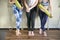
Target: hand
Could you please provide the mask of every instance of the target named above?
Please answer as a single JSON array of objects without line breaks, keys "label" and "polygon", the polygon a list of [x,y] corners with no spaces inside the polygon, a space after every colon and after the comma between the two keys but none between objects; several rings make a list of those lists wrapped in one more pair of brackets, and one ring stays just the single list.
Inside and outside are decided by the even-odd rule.
[{"label": "hand", "polygon": [[27,7],[26,12],[30,12],[30,8],[28,8]]},{"label": "hand", "polygon": [[29,8],[30,11],[32,8]]},{"label": "hand", "polygon": [[50,18],[52,18],[53,17],[52,12],[50,9]]},{"label": "hand", "polygon": [[26,12],[30,12],[30,10],[26,9]]},{"label": "hand", "polygon": [[53,17],[51,13],[50,16],[51,19]]}]

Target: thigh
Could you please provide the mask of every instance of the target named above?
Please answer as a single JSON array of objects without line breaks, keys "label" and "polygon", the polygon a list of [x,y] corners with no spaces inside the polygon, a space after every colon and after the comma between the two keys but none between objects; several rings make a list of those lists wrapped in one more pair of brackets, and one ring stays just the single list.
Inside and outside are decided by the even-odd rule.
[{"label": "thigh", "polygon": [[34,20],[36,15],[36,13],[34,9],[32,9],[30,15],[32,20]]},{"label": "thigh", "polygon": [[22,13],[23,13],[21,9],[19,12],[19,18],[22,18]]},{"label": "thigh", "polygon": [[26,16],[28,20],[30,17],[30,12],[26,12]]},{"label": "thigh", "polygon": [[16,17],[19,16],[19,11],[17,10],[15,5],[13,5],[13,8],[12,6],[14,14]]},{"label": "thigh", "polygon": [[44,15],[43,14],[43,13],[39,8],[38,12],[40,19],[41,20],[42,20]]},{"label": "thigh", "polygon": [[45,19],[43,20],[47,20],[48,17],[45,13],[43,18]]}]

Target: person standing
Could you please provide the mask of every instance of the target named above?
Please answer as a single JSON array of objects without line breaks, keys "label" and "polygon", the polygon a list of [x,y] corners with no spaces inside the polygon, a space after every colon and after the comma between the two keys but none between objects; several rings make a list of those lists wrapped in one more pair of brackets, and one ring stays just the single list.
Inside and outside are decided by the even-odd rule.
[{"label": "person standing", "polygon": [[35,20],[36,10],[38,2],[38,0],[24,0],[24,3],[26,10],[27,21],[28,31],[28,35],[30,36],[34,36],[34,32],[33,29],[34,31]]},{"label": "person standing", "polygon": [[15,17],[16,17],[16,36],[20,36],[18,35],[21,34],[20,30],[20,26],[22,19],[22,9],[23,9],[22,2],[21,1],[23,0],[17,0],[21,5],[22,7],[20,8],[17,7],[15,3],[17,1],[15,0],[9,0],[9,3],[14,5],[12,7]]},{"label": "person standing", "polygon": [[[45,13],[43,9],[39,9],[38,11],[41,22],[41,27],[39,31],[40,34],[42,34],[43,32],[44,36],[47,36],[47,34],[45,30],[46,30],[45,27],[45,25],[47,21],[48,17]],[[51,12],[51,5],[50,0],[39,0],[39,4],[41,4],[49,11],[50,10]]]}]

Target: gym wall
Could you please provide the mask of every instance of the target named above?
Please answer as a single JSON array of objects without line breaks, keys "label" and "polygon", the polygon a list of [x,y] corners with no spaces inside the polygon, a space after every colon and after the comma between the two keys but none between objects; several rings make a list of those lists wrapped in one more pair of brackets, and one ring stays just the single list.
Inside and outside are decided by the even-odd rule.
[{"label": "gym wall", "polygon": [[[12,6],[11,8],[12,5],[8,3],[8,0],[0,0],[0,28],[15,28],[15,20],[16,22],[14,14],[13,13]],[[60,10],[59,12],[60,8],[59,6],[60,0],[51,0],[52,6],[52,12],[53,18],[48,18],[47,22],[45,27],[48,28],[46,27],[51,28],[60,28]],[[27,26],[26,13],[24,11],[23,14],[22,19],[21,28],[27,28]],[[38,14],[37,15],[35,19],[35,28],[40,28],[40,20]]]}]

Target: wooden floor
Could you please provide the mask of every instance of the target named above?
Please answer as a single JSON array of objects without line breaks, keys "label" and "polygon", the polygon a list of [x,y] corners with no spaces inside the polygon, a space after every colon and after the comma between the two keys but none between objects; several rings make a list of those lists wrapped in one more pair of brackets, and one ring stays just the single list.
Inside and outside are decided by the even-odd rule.
[{"label": "wooden floor", "polygon": [[28,31],[26,30],[21,30],[22,35],[18,35],[20,36],[18,38],[15,34],[15,30],[10,30],[12,31],[7,31],[6,38],[6,40],[60,40],[60,30],[51,30],[47,31],[48,36],[47,37],[43,37],[45,36],[39,34],[38,31],[38,30],[33,31],[35,32],[35,36],[33,37],[29,37],[28,35]]}]

